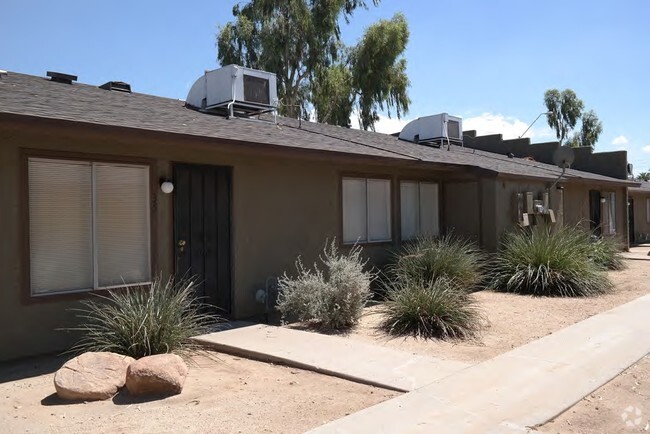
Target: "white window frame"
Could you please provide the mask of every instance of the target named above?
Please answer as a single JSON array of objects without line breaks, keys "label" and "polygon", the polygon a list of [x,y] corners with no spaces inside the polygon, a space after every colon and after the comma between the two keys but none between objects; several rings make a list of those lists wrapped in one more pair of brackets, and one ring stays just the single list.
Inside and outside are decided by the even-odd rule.
[{"label": "white window frame", "polygon": [[[393,237],[392,230],[392,215],[393,211],[392,196],[392,183],[390,178],[372,177],[360,177],[344,176],[341,181],[342,184],[341,191],[345,188],[345,180],[364,181],[365,185],[366,205],[365,214],[366,218],[365,223],[365,239],[360,238],[354,241],[345,240],[343,236],[345,232],[345,219],[343,218],[345,205],[343,199],[343,193],[341,199],[341,240],[343,245],[366,244],[373,244],[391,242]],[[369,234],[370,220],[370,198],[368,186],[368,181],[380,181],[388,183],[388,187],[389,195],[388,199],[389,203],[389,208],[387,217],[388,223],[388,229],[389,237],[386,239],[382,239],[370,240]]]},{"label": "white window frame", "polygon": [[[422,235],[422,226],[421,203],[422,185],[435,185],[437,193],[436,196],[437,201],[436,206],[436,210],[438,214],[437,225],[438,236],[440,232],[440,184],[432,181],[425,181],[409,180],[405,179],[400,181],[400,236],[402,241],[411,241],[416,239]],[[416,235],[410,238],[404,238],[402,230],[402,225],[403,213],[401,197],[402,187],[403,184],[413,184],[417,185],[417,209],[415,212],[417,224]]]},{"label": "white window frame", "polygon": [[[30,296],[35,298],[46,297],[57,295],[76,294],[89,292],[149,285],[152,283],[152,259],[151,212],[151,205],[145,206],[146,214],[146,227],[147,247],[145,252],[147,256],[147,262],[149,278],[142,282],[136,282],[113,285],[99,286],[98,244],[96,239],[97,233],[96,224],[97,220],[96,211],[97,206],[96,201],[96,172],[95,168],[99,165],[145,168],[147,169],[147,179],[151,178],[151,166],[147,164],[127,163],[111,160],[72,159],[63,157],[46,157],[28,156],[26,165],[28,169],[31,161],[67,163],[72,164],[85,163],[91,166],[91,208],[92,221],[91,225],[92,231],[91,237],[93,260],[93,288],[87,288],[71,289],[63,290],[49,291],[41,293],[34,293],[33,289],[30,282],[29,289]],[[150,182],[147,182],[147,203],[150,204],[152,192]],[[28,215],[30,213],[29,198],[27,198],[26,204]],[[31,261],[28,255],[27,260],[31,269]],[[28,254],[32,251],[30,243]],[[29,195],[29,185],[27,189]],[[27,230],[30,231],[29,224]],[[29,177],[27,181],[29,184]]]}]

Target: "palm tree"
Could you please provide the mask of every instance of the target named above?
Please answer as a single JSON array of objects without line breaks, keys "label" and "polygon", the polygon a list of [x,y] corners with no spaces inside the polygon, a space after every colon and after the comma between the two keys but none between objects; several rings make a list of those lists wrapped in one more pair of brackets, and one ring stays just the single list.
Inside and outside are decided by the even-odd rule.
[{"label": "palm tree", "polygon": [[644,172],[642,172],[637,175],[637,180],[642,181],[650,181],[650,172],[648,171]]}]

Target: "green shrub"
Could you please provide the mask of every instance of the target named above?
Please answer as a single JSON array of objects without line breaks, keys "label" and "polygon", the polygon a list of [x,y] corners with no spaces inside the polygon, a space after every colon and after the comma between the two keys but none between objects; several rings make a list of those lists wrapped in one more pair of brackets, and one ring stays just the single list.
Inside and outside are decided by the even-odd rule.
[{"label": "green shrub", "polygon": [[540,225],[529,229],[516,230],[505,235],[496,259],[493,263],[493,277],[492,286],[495,290],[541,296],[593,296],[608,292],[612,288],[612,284],[606,275],[590,256],[592,247],[588,233],[576,227],[551,228]]},{"label": "green shrub", "polygon": [[216,316],[206,313],[207,306],[199,302],[195,294],[195,282],[188,279],[182,279],[176,282],[171,278],[165,282],[157,277],[151,285],[110,291],[107,296],[97,295],[98,299],[82,301],[83,307],[75,310],[78,318],[82,319],[83,325],[70,330],[81,331],[84,335],[71,351],[109,351],[138,358],[150,355],[173,352],[182,354],[195,351],[197,347],[188,341],[190,337],[205,333],[209,325],[217,320]]},{"label": "green shrub", "polygon": [[592,241],[589,252],[590,259],[603,269],[610,270],[621,270],[625,268],[625,264],[621,252],[621,246],[618,239],[609,237],[592,237]]},{"label": "green shrub", "polygon": [[441,277],[427,282],[421,280],[403,279],[394,282],[387,288],[385,301],[380,308],[382,315],[381,328],[391,334],[400,335],[409,335],[425,338],[440,338],[463,339],[475,337],[481,329],[483,321],[482,315],[473,296],[462,288],[455,282],[445,277]]},{"label": "green shrub", "polygon": [[283,320],[296,319],[319,328],[339,330],[351,327],[357,323],[370,296],[370,286],[374,277],[372,273],[364,270],[366,262],[361,259],[362,247],[355,246],[345,255],[338,251],[335,239],[331,243],[327,243],[320,259],[324,272],[315,263],[313,269],[306,269],[299,257],[296,261],[297,276],[291,277],[285,273],[278,281],[279,290],[277,307],[282,314]]},{"label": "green shrub", "polygon": [[439,238],[420,238],[404,247],[402,251],[397,255],[395,263],[391,269],[390,276],[395,280],[413,282],[411,281],[431,282],[443,277],[453,280],[459,286],[468,290],[476,290],[483,279],[482,266],[485,260],[484,254],[470,241],[449,234]]}]

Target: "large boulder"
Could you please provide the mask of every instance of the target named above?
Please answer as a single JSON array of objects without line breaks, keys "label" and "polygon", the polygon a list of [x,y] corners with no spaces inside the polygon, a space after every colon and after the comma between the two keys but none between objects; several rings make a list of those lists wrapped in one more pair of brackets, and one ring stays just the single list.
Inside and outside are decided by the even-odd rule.
[{"label": "large boulder", "polygon": [[127,367],[135,360],[131,357],[109,352],[87,352],[68,361],[55,373],[54,382],[57,394],[60,398],[68,400],[81,400],[85,401],[109,399],[117,393],[125,384]]},{"label": "large boulder", "polygon": [[188,371],[188,367],[180,356],[173,354],[160,354],[141,358],[130,364],[127,370],[126,377],[126,387],[130,394],[135,395],[172,395],[181,393]]}]

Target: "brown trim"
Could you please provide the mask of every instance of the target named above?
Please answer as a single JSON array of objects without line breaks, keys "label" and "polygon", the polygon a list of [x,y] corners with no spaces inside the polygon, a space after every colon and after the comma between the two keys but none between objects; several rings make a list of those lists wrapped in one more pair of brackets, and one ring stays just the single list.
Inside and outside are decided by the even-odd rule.
[{"label": "brown trim", "polygon": [[[151,281],[157,274],[159,259],[157,255],[157,220],[158,198],[159,191],[155,160],[146,158],[117,156],[98,154],[45,150],[30,148],[19,148],[19,195],[20,201],[19,212],[20,216],[19,231],[22,242],[20,254],[22,259],[21,268],[21,304],[28,304],[47,303],[68,300],[80,300],[96,294],[104,295],[108,293],[108,289],[89,290],[72,293],[65,293],[35,296],[31,294],[30,273],[29,206],[29,183],[28,162],[29,158],[43,158],[65,160],[96,162],[125,163],[149,166],[149,190],[150,208],[149,212],[150,238],[150,265]],[[132,287],[138,285],[127,285],[123,288]],[[118,288],[111,288],[112,292]]]}]

